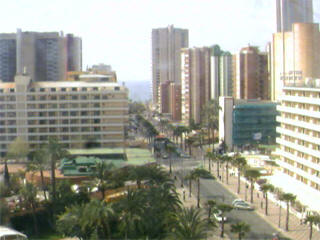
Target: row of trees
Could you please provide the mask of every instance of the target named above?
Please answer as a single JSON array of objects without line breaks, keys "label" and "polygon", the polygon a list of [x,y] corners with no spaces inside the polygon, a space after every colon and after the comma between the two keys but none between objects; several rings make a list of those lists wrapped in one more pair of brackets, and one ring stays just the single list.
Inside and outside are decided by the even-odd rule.
[{"label": "row of trees", "polygon": [[[240,178],[242,174],[250,183],[250,202],[253,203],[254,201],[253,193],[254,185],[261,176],[261,173],[257,169],[248,167],[247,163],[245,158],[238,155],[233,156],[235,157],[230,157],[226,155],[221,155],[209,152],[205,155],[209,160],[209,171],[211,171],[211,161],[217,164],[217,176],[221,176],[219,171],[220,167],[219,165],[224,164],[226,171],[226,182],[228,185],[228,172],[229,164],[237,168],[238,176],[238,180],[237,193],[240,194]],[[265,183],[260,186],[260,189],[263,193],[265,201],[265,215],[268,215],[268,193],[271,192],[275,193],[276,197],[280,201],[279,208],[279,228],[281,221],[281,202],[285,202],[287,207],[286,208],[286,217],[285,228],[287,232],[289,229],[289,212],[290,206],[294,204],[296,200],[296,196],[291,193],[285,193],[280,190],[275,188],[272,184]],[[312,228],[314,224],[320,224],[320,218],[318,214],[310,214],[303,220],[307,223],[309,223],[310,229],[310,240],[312,237]],[[247,184],[245,187],[245,192],[247,189]],[[245,194],[245,200],[247,200],[247,196]]]},{"label": "row of trees", "polygon": [[[212,229],[212,225],[202,220],[202,215],[200,210],[183,208],[171,177],[162,168],[155,166],[143,166],[139,167],[130,167],[122,170],[127,172],[128,179],[137,181],[137,188],[129,188],[125,191],[124,196],[117,201],[111,203],[103,201],[103,198],[90,201],[86,203],[78,204],[68,207],[64,213],[60,215],[57,224],[57,229],[66,236],[75,236],[86,239],[92,238],[95,239],[161,239],[165,238],[170,239],[202,239],[206,237],[208,229]],[[121,175],[118,179],[122,179]]]}]

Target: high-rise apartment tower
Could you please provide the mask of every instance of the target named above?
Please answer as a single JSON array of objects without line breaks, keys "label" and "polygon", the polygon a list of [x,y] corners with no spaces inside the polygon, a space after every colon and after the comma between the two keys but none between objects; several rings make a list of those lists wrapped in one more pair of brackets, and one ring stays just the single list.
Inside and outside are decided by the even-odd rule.
[{"label": "high-rise apartment tower", "polygon": [[276,4],[277,16],[277,32],[282,32],[291,31],[292,29],[292,24],[295,23],[312,23],[313,21],[313,5],[312,0],[277,0]]},{"label": "high-rise apartment tower", "polygon": [[180,52],[181,48],[185,48],[188,47],[188,30],[175,28],[170,24],[167,28],[160,28],[152,30],[152,68],[153,76],[152,74],[153,88],[153,103],[158,106],[159,94],[159,88],[160,84],[168,81],[179,84],[181,83],[181,61]]},{"label": "high-rise apartment tower", "polygon": [[0,34],[0,80],[4,82],[13,82],[16,74],[26,73],[31,77],[33,81],[52,81],[65,80],[67,71],[81,71],[82,67],[82,43],[81,38],[68,34],[65,37],[62,33],[54,32],[22,32],[19,28],[16,33],[4,33]]}]

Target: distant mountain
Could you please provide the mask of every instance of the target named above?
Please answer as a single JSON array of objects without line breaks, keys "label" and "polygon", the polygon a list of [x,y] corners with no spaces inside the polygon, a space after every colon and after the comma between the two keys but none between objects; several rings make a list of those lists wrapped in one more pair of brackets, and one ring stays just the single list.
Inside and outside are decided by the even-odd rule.
[{"label": "distant mountain", "polygon": [[129,98],[134,101],[140,101],[144,102],[148,100],[151,100],[151,93],[152,89],[151,85],[151,81],[145,80],[147,81],[129,81],[125,82],[125,86],[129,89]]}]

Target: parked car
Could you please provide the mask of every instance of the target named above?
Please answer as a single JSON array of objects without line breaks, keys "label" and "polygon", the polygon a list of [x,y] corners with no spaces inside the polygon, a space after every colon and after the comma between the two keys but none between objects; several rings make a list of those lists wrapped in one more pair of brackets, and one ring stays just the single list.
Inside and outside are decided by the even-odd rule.
[{"label": "parked car", "polygon": [[244,201],[238,201],[232,204],[235,209],[240,210],[240,209],[243,210],[254,210],[254,208],[248,203]]},{"label": "parked car", "polygon": [[216,222],[220,222],[218,223],[222,222],[222,219],[223,219],[225,223],[227,221],[227,217],[225,216],[222,218],[222,212],[219,210],[218,210],[214,213],[213,214],[214,218],[218,221]]},{"label": "parked car", "polygon": [[167,154],[163,154],[165,155],[162,155],[163,160],[164,159],[168,159],[168,155]]},{"label": "parked car", "polygon": [[234,201],[233,199],[232,205],[233,205],[237,202],[246,202],[244,200],[240,199],[235,199]]}]

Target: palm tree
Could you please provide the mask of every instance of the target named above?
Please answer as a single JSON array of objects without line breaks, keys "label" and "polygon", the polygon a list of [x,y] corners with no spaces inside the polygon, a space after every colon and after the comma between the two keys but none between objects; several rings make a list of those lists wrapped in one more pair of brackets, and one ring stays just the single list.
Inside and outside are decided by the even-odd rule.
[{"label": "palm tree", "polygon": [[28,182],[20,189],[20,194],[24,201],[27,207],[31,207],[34,225],[34,230],[36,235],[38,235],[39,231],[38,230],[38,224],[36,214],[37,195],[37,188],[32,184]]},{"label": "palm tree", "polygon": [[185,176],[185,180],[188,180],[189,182],[189,196],[191,199],[192,187],[192,181],[195,180],[195,177],[191,172]]},{"label": "palm tree", "polygon": [[227,155],[225,155],[222,157],[222,161],[226,164],[225,168],[226,166],[226,182],[228,185],[229,175],[229,164],[232,162],[233,158]]},{"label": "palm tree", "polygon": [[279,229],[281,225],[281,212],[282,206],[281,208],[281,203],[284,199],[283,200],[283,195],[284,193],[279,189],[278,188],[276,193],[278,194],[276,196],[279,201],[279,214],[278,225]]},{"label": "palm tree", "polygon": [[219,204],[217,207],[221,212],[221,220],[222,218],[221,225],[221,232],[220,237],[223,238],[224,236],[224,223],[225,213],[230,212],[232,209],[233,211],[233,206],[230,206],[232,205],[221,203],[223,204]]},{"label": "palm tree", "polygon": [[200,208],[200,178],[208,178],[210,176],[211,179],[213,179],[213,177],[207,170],[200,168],[196,168],[191,171],[191,176],[192,174],[197,181],[197,207]]},{"label": "palm tree", "polygon": [[84,209],[83,210],[83,214],[84,218],[82,220],[83,227],[99,228],[102,229],[104,236],[103,238],[111,239],[111,235],[110,222],[113,217],[114,213],[114,211],[111,204],[106,204],[106,201],[93,200],[86,204]]},{"label": "palm tree", "polygon": [[122,198],[119,202],[120,208],[120,212],[121,228],[124,233],[125,239],[128,239],[128,236],[130,236],[135,228],[136,224],[141,218],[141,214],[143,211],[143,205],[141,205],[141,192],[137,191],[128,190],[125,198]]},{"label": "palm tree", "polygon": [[189,154],[191,157],[192,153],[192,146],[195,141],[194,137],[188,137],[185,141],[187,146],[188,146],[189,150]]},{"label": "palm tree", "polygon": [[[4,198],[0,198],[0,225],[7,225],[10,221],[10,212],[7,202]],[[2,187],[1,185],[0,188]],[[2,194],[1,196],[3,196]]]},{"label": "palm tree", "polygon": [[166,144],[166,148],[165,148],[169,155],[169,173],[172,174],[172,160],[173,154],[174,156],[177,152],[177,151],[176,147],[172,144]]},{"label": "palm tree", "polygon": [[58,142],[57,138],[53,137],[49,137],[49,140],[46,150],[50,158],[51,166],[51,177],[52,195],[52,199],[54,203],[56,199],[56,181],[55,174],[56,166],[56,162],[61,159],[68,156],[68,152],[62,148],[61,144]]},{"label": "palm tree", "polygon": [[213,200],[208,200],[206,204],[208,211],[208,220],[210,223],[211,219],[211,213],[216,210],[218,205],[217,206],[217,202]]},{"label": "palm tree", "polygon": [[262,190],[265,196],[265,215],[268,215],[268,192],[273,192],[274,190],[274,186],[271,184],[263,184],[261,187],[261,192]]},{"label": "palm tree", "polygon": [[250,202],[253,203],[253,194],[254,184],[257,179],[261,176],[261,174],[258,170],[251,168],[245,170],[245,174],[246,180],[247,178],[250,182],[251,188],[251,195]]},{"label": "palm tree", "polygon": [[163,168],[158,165],[148,165],[150,166],[145,166],[146,176],[146,184],[150,186],[158,186],[162,184],[169,184],[173,185],[172,177],[171,179],[170,176]]},{"label": "palm tree", "polygon": [[286,222],[286,226],[285,228],[287,232],[289,229],[289,205],[295,202],[296,198],[296,196],[291,193],[284,193],[282,197],[285,202],[286,202],[287,206]]},{"label": "palm tree", "polygon": [[231,232],[239,234],[238,235],[238,240],[241,240],[243,236],[244,237],[246,233],[250,232],[250,225],[245,223],[246,222],[237,222],[239,223],[233,224],[231,226]]},{"label": "palm tree", "polygon": [[46,157],[45,153],[45,149],[41,148],[37,149],[33,152],[31,158],[31,162],[29,162],[27,168],[32,171],[39,171],[40,173],[41,181],[41,185],[43,192],[45,200],[47,200],[46,189],[43,172],[44,169],[48,159]]},{"label": "palm tree", "polygon": [[189,208],[184,208],[173,215],[174,221],[171,233],[168,235],[169,239],[183,240],[187,239],[191,240],[195,239],[205,239],[207,236],[207,224],[202,220],[201,215],[201,210],[193,207]]},{"label": "palm tree", "polygon": [[233,161],[233,165],[237,167],[238,175],[238,179],[237,192],[239,195],[240,191],[240,179],[241,173],[244,169],[247,164],[246,159],[243,157],[236,156]]},{"label": "palm tree", "polygon": [[221,108],[219,105],[218,101],[214,99],[215,100],[211,100],[203,107],[202,112],[203,125],[208,129],[208,139],[210,144],[210,131],[212,134],[212,138],[213,148],[214,146],[215,130],[218,130],[219,124],[219,111]]},{"label": "palm tree", "polygon": [[309,223],[310,228],[308,229],[310,229],[309,234],[309,240],[312,240],[313,226],[313,224],[320,224],[320,215],[316,214],[311,214],[305,217],[307,218],[304,219],[304,223]]},{"label": "palm tree", "polygon": [[206,153],[206,157],[207,157],[209,161],[208,162],[208,167],[210,174],[211,172],[211,161],[215,158],[215,154],[213,152],[209,151]]},{"label": "palm tree", "polygon": [[100,191],[102,199],[103,201],[105,198],[105,191],[106,191],[108,187],[108,182],[107,184],[108,178],[111,174],[111,169],[115,166],[112,164],[107,164],[104,162],[98,162],[96,165],[96,169],[94,174],[97,180],[97,182],[98,190]]}]

